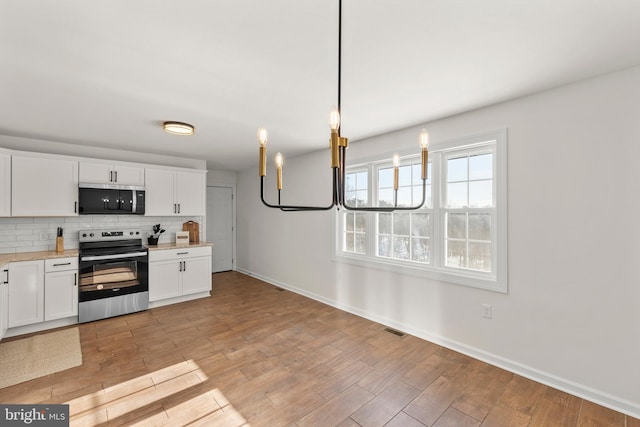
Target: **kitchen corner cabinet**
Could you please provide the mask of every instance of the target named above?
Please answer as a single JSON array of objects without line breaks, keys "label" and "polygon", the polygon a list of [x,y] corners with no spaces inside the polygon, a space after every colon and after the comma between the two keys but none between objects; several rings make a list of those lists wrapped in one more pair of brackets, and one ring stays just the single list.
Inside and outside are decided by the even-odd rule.
[{"label": "kitchen corner cabinet", "polygon": [[45,264],[44,287],[45,291],[44,306],[44,321],[59,319],[78,315],[78,257],[69,257],[67,258],[58,258],[45,260]]},{"label": "kitchen corner cabinet", "polygon": [[7,331],[8,327],[8,311],[9,307],[8,296],[8,265],[0,266],[0,340],[3,338]]},{"label": "kitchen corner cabinet", "polygon": [[166,169],[145,168],[145,187],[146,191],[145,216],[201,216],[205,214],[206,176],[204,171],[191,172]]},{"label": "kitchen corner cabinet", "polygon": [[79,161],[79,181],[85,183],[96,183],[144,186],[144,168],[140,167],[109,163]]},{"label": "kitchen corner cabinet", "polygon": [[11,154],[0,153],[0,217],[7,217],[11,215]]},{"label": "kitchen corner cabinet", "polygon": [[8,298],[9,302],[8,319],[8,327],[11,328],[36,323],[43,322],[44,318],[44,260],[34,261],[10,262],[8,270]]},{"label": "kitchen corner cabinet", "polygon": [[211,246],[205,247],[188,247],[181,249],[153,250],[149,252],[149,298],[150,302],[199,293],[211,291]]},{"label": "kitchen corner cabinet", "polygon": [[12,216],[77,216],[78,176],[78,161],[58,158],[14,155],[12,159],[11,176],[11,208]]}]

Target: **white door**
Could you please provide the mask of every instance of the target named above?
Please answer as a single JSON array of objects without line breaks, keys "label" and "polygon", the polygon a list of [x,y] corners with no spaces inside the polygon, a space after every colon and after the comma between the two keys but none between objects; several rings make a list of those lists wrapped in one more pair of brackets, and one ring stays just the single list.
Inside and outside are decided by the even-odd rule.
[{"label": "white door", "polygon": [[207,186],[207,205],[206,240],[214,244],[212,252],[212,272],[228,271],[233,269],[233,189],[229,187],[221,187]]}]

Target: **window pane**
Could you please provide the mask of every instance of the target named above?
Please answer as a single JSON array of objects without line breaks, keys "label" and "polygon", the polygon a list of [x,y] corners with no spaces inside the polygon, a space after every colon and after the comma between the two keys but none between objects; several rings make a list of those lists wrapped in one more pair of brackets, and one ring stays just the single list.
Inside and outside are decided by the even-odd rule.
[{"label": "window pane", "polygon": [[492,180],[487,180],[485,181],[481,181],[469,182],[469,207],[488,207],[493,206],[492,193]]},{"label": "window pane", "polygon": [[469,239],[476,240],[491,240],[491,214],[483,214],[469,213]]},{"label": "window pane", "polygon": [[344,245],[344,250],[348,252],[353,252],[354,250],[354,237],[353,233],[345,233],[344,238],[345,236]]},{"label": "window pane", "polygon": [[484,271],[491,272],[491,243],[470,242],[469,245],[469,268]]},{"label": "window pane", "polygon": [[424,263],[430,263],[430,239],[426,238],[412,238],[412,255],[411,260]]},{"label": "window pane", "polygon": [[492,163],[493,155],[489,153],[490,154],[474,155],[469,158],[469,179],[472,180],[488,179],[492,179],[493,174]]},{"label": "window pane", "polygon": [[364,254],[366,249],[366,235],[362,233],[356,233],[355,238],[356,242],[355,247],[355,252],[358,253]]},{"label": "window pane", "polygon": [[408,213],[402,213],[395,212],[393,215],[393,235],[401,235],[408,236],[410,228],[410,218]]},{"label": "window pane", "polygon": [[355,214],[353,213],[347,213],[345,216],[345,227],[346,231],[351,232],[354,230],[354,218]]},{"label": "window pane", "polygon": [[398,191],[397,196],[398,206],[405,206],[407,207],[412,206],[411,195],[412,197],[412,191],[411,187],[401,187]]},{"label": "window pane", "polygon": [[378,174],[378,180],[379,180],[378,184],[379,188],[393,188],[393,169],[391,168],[380,168]]},{"label": "window pane", "polygon": [[467,206],[467,183],[466,182],[460,183],[447,184],[447,206],[452,208],[463,207]]},{"label": "window pane", "polygon": [[379,205],[382,206],[393,206],[393,190],[391,189],[380,189],[378,193]]},{"label": "window pane", "polygon": [[419,163],[417,164],[413,164],[412,167],[412,176],[413,184],[416,185],[421,185],[422,181],[421,176],[421,164]]},{"label": "window pane", "polygon": [[467,173],[468,157],[462,157],[460,158],[453,158],[448,160],[447,165],[447,182],[466,181],[468,178]]},{"label": "window pane", "polygon": [[378,216],[378,233],[381,234],[391,234],[392,232],[391,223],[392,225],[392,214],[390,213],[379,213]]},{"label": "window pane", "polygon": [[388,236],[379,236],[378,239],[378,256],[387,257],[391,257],[391,246],[390,242],[391,238]]},{"label": "window pane", "polygon": [[367,177],[368,173],[366,172],[358,172],[357,175],[357,189],[367,189],[368,187],[368,179]]},{"label": "window pane", "polygon": [[[423,195],[422,192],[422,186],[413,186],[413,198],[412,205],[419,205],[422,200]],[[431,208],[431,185],[426,185],[425,192],[425,201],[424,208]]]},{"label": "window pane", "polygon": [[399,169],[399,186],[409,186],[412,184],[411,179],[411,167],[412,166],[409,165],[405,166],[400,166]]},{"label": "window pane", "polygon": [[451,238],[466,239],[466,213],[447,213],[447,238]]},{"label": "window pane", "polygon": [[453,267],[466,267],[466,243],[463,241],[457,241],[447,240],[447,252],[446,265]]},{"label": "window pane", "polygon": [[411,235],[414,236],[426,237],[430,236],[430,215],[427,213],[411,213],[412,220],[411,227]]},{"label": "window pane", "polygon": [[409,237],[403,237],[393,236],[393,257],[397,259],[401,259],[408,260],[409,258]]},{"label": "window pane", "polygon": [[346,191],[349,192],[354,191],[356,188],[356,181],[355,174],[347,174],[346,177]]},{"label": "window pane", "polygon": [[355,216],[355,230],[358,232],[365,232],[366,230],[366,216],[362,214],[354,214]]},{"label": "window pane", "polygon": [[366,190],[360,190],[356,192],[356,206],[363,206],[367,204],[368,202],[368,194]]}]

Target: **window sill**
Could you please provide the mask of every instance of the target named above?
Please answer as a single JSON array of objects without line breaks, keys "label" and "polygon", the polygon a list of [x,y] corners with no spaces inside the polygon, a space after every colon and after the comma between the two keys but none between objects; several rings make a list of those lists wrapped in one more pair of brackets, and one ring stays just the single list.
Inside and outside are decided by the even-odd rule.
[{"label": "window sill", "polygon": [[503,293],[507,293],[507,285],[506,280],[500,281],[494,276],[479,273],[477,274],[470,271],[453,271],[450,269],[431,267],[411,262],[405,262],[397,260],[381,258],[375,258],[346,253],[339,253],[334,255],[333,261],[386,271],[460,285]]}]

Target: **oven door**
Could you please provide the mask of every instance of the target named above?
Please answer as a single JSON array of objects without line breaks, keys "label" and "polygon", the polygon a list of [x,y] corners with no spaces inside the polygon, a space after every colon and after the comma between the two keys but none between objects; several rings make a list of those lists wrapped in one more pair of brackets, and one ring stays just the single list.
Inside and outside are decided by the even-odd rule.
[{"label": "oven door", "polygon": [[80,277],[79,284],[79,302],[89,301],[148,291],[148,256],[147,251],[137,251],[132,253],[116,254],[102,254],[80,255],[79,272]]}]

